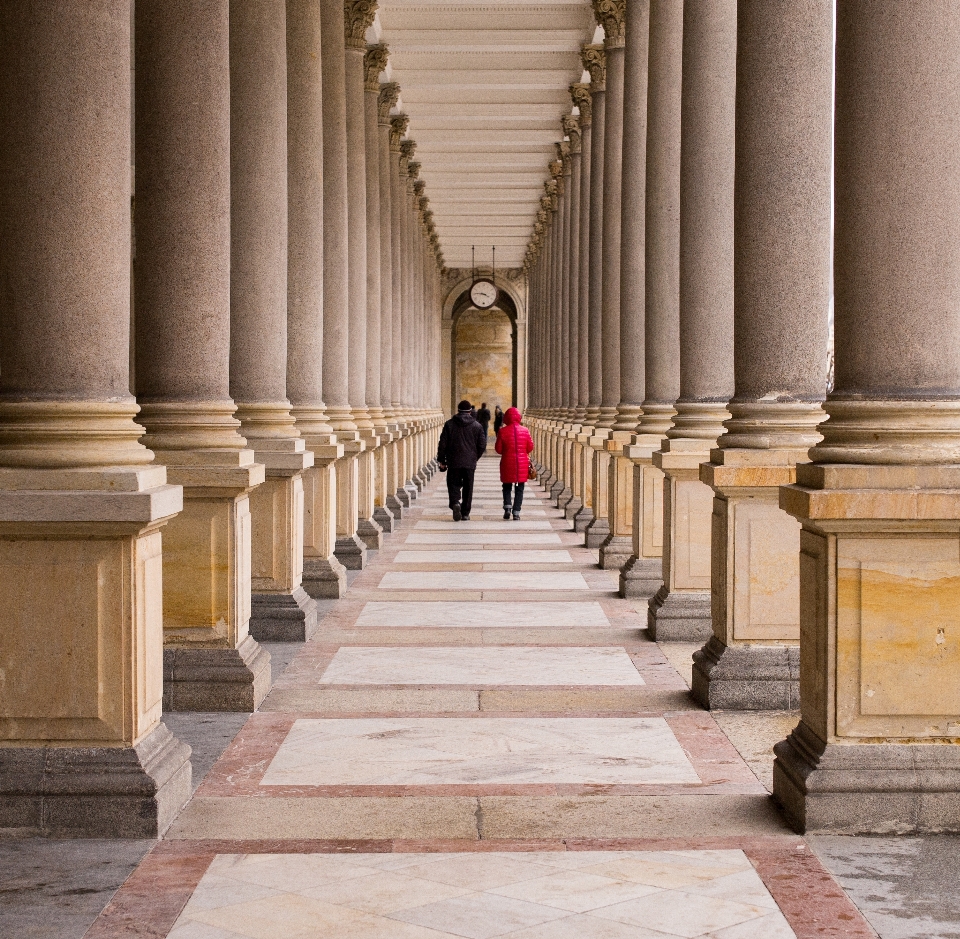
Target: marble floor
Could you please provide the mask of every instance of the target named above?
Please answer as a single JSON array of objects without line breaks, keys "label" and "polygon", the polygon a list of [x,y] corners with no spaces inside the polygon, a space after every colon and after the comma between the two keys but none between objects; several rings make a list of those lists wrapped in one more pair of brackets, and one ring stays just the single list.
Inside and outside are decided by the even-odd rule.
[{"label": "marble floor", "polygon": [[317,633],[298,650],[258,712],[248,717],[163,839],[156,843],[91,927],[85,939],[436,939],[694,939],[867,939],[876,933],[806,841],[787,830],[768,796],[770,728],[702,712],[687,693],[688,651],[664,650],[647,638],[645,602],[618,598],[616,573],[604,570],[538,484],[529,485],[521,522],[502,520],[497,459],[486,457],[479,464],[471,522],[451,521],[443,474],[436,475],[339,601],[327,605]]}]

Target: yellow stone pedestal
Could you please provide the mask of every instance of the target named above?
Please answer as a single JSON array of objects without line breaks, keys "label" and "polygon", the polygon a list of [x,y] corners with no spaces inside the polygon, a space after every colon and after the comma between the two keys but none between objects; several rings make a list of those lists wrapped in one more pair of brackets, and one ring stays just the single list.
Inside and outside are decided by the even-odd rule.
[{"label": "yellow stone pedestal", "polygon": [[959,831],[960,827],[960,471],[957,466],[807,464],[797,467],[797,483],[780,489],[780,506],[801,523],[800,568],[801,723],[788,739],[775,747],[774,794],[794,827],[799,831],[860,832]]}]

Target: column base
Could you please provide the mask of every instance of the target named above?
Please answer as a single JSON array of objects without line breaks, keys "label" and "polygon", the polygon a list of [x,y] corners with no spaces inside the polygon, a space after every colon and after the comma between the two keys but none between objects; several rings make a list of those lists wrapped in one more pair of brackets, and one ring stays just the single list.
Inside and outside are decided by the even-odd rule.
[{"label": "column base", "polygon": [[329,558],[309,557],[305,558],[302,585],[309,596],[315,599],[338,599],[343,596],[347,589],[346,574],[346,567],[332,554]]},{"label": "column base", "polygon": [[633,542],[632,536],[609,534],[599,547],[600,555],[599,565],[602,570],[621,570],[632,556]]},{"label": "column base", "polygon": [[599,549],[610,533],[609,520],[604,517],[597,518],[595,517],[585,529],[585,546],[592,549]]},{"label": "column base", "polygon": [[566,505],[564,508],[564,518],[567,520],[573,520],[582,508],[582,502],[579,497],[574,496]]},{"label": "column base", "polygon": [[376,524],[380,526],[382,532],[387,533],[392,533],[396,527],[396,519],[393,513],[385,506],[377,506],[374,511],[373,519]]},{"label": "column base", "polygon": [[403,487],[408,494],[411,503],[417,500],[419,493],[419,488],[413,480],[408,480]]},{"label": "column base", "polygon": [[789,737],[775,746],[774,795],[791,827],[801,833],[868,834],[897,834],[960,831],[960,748],[951,743],[885,744],[866,743],[824,744],[802,721]]},{"label": "column base", "polygon": [[799,707],[799,646],[727,646],[714,635],[710,637],[704,647],[694,654],[692,693],[695,700],[705,709],[760,710],[791,710]]},{"label": "column base", "polygon": [[665,583],[649,601],[648,608],[648,629],[650,637],[653,641],[704,642],[712,636],[711,601],[710,593],[689,592],[691,593],[670,592]]},{"label": "column base", "polygon": [[574,497],[571,488],[565,487],[561,493],[557,496],[557,508],[564,511],[569,503],[573,500]]},{"label": "column base", "polygon": [[162,722],[134,747],[0,747],[0,828],[19,829],[52,837],[131,838],[160,838],[191,796],[191,748],[173,736]]},{"label": "column base", "polygon": [[251,601],[250,635],[259,642],[269,641],[280,642],[305,642],[315,633],[318,626],[318,616],[315,602],[301,585],[287,593],[252,593]]},{"label": "column base", "polygon": [[559,499],[565,488],[563,481],[559,479],[555,479],[550,488],[549,495],[550,500],[557,504]]},{"label": "column base", "polygon": [[648,599],[654,596],[663,584],[662,558],[640,558],[632,554],[621,570],[619,590],[621,597],[632,599],[637,598],[644,598]]},{"label": "column base", "polygon": [[379,524],[372,518],[359,518],[357,528],[357,535],[363,542],[368,550],[380,550],[382,547],[382,537],[383,531]]},{"label": "column base", "polygon": [[394,497],[401,506],[403,508],[409,509],[411,505],[411,500],[409,492],[403,487],[397,489]]},{"label": "column base", "polygon": [[389,510],[393,517],[396,525],[402,519],[404,506],[397,495],[393,494],[387,496],[385,500],[387,509]]},{"label": "column base", "polygon": [[573,516],[574,531],[581,534],[585,533],[594,520],[594,515],[589,506],[584,506]]},{"label": "column base", "polygon": [[342,538],[338,538],[335,544],[334,556],[348,570],[361,570],[365,567],[367,559],[367,546],[356,533]]},{"label": "column base", "polygon": [[222,648],[165,648],[163,654],[164,673],[163,710],[196,712],[211,711],[252,712],[257,709],[271,688],[270,654],[251,636],[247,636],[236,649]]}]

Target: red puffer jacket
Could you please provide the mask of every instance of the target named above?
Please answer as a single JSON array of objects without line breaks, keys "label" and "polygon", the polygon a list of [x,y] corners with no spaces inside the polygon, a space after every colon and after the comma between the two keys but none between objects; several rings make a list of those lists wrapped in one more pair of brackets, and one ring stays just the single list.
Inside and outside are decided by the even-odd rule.
[{"label": "red puffer jacket", "polygon": [[502,483],[524,483],[528,481],[529,471],[529,455],[535,447],[528,429],[522,426],[520,412],[515,408],[511,407],[504,414],[504,425],[499,431],[495,447],[497,453],[501,454],[500,469],[500,478]]}]

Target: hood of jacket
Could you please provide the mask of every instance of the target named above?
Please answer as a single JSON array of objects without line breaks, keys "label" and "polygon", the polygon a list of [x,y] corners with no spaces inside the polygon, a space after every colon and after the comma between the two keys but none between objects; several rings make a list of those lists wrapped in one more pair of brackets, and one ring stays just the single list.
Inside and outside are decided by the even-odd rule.
[{"label": "hood of jacket", "polygon": [[464,412],[458,412],[455,418],[458,421],[463,424],[469,424],[475,422],[475,419],[472,412],[466,411]]},{"label": "hood of jacket", "polygon": [[509,407],[505,413],[504,418],[506,424],[509,425],[517,424],[521,423],[522,418],[518,409],[514,407]]}]

